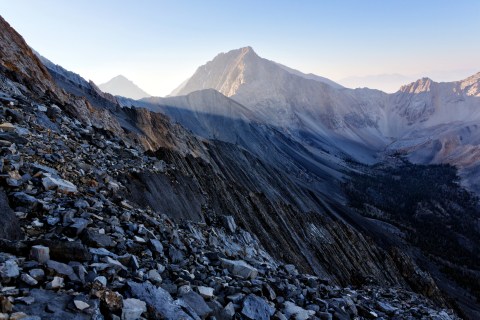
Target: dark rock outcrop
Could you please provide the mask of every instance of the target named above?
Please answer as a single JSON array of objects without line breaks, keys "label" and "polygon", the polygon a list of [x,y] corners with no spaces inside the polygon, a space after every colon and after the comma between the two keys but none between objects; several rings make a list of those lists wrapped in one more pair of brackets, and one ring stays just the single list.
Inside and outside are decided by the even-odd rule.
[{"label": "dark rock outcrop", "polygon": [[0,229],[0,239],[15,240],[19,240],[23,238],[23,232],[20,227],[19,221],[12,209],[10,208],[7,197],[4,190],[0,188],[0,222],[1,220]]}]

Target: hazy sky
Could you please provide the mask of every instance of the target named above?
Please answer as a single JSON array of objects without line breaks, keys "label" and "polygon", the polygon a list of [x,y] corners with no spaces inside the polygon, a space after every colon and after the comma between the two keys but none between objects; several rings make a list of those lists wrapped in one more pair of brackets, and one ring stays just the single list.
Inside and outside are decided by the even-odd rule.
[{"label": "hazy sky", "polygon": [[378,0],[324,1],[268,0],[216,1],[211,0],[171,1],[148,0],[126,1],[121,0],[81,1],[59,0],[0,0],[0,14],[20,33],[32,47],[54,62],[97,83],[102,83],[119,74],[123,74],[149,93],[155,95],[166,95],[195,71],[197,67],[212,59],[218,53],[249,45],[261,56],[306,72],[311,72],[337,81],[349,77],[397,73],[411,78],[426,74],[437,80],[457,80],[461,77],[480,71],[480,0]]}]

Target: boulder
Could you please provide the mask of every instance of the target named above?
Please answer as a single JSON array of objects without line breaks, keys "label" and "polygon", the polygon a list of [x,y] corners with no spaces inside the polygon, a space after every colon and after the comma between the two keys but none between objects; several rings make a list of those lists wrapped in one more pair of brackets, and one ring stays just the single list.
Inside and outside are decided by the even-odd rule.
[{"label": "boulder", "polygon": [[174,301],[170,294],[161,287],[156,287],[149,282],[139,283],[128,281],[128,285],[132,296],[146,302],[149,307],[153,310],[156,315],[167,320],[183,319],[185,320],[196,319],[184,312],[178,303]]},{"label": "boulder", "polygon": [[34,245],[36,246],[32,246],[30,253],[30,257],[40,263],[45,263],[50,260],[50,252],[49,248],[41,245]]},{"label": "boulder", "polygon": [[284,302],[284,313],[286,317],[290,319],[290,318],[298,320],[306,320],[310,318],[311,316],[315,315],[315,311],[311,310],[306,310],[300,307],[289,301]]},{"label": "boulder", "polygon": [[179,301],[182,305],[182,303],[188,305],[196,314],[202,318],[206,318],[212,311],[212,310],[207,304],[203,298],[202,296],[195,292],[190,290],[182,295]]},{"label": "boulder", "polygon": [[213,296],[214,298],[214,288],[202,286],[198,286],[197,289],[199,294],[204,298],[211,299]]},{"label": "boulder", "polygon": [[242,277],[248,279],[254,279],[256,278],[258,274],[258,270],[242,260],[236,260],[220,259],[223,266],[225,268],[231,273],[234,275]]},{"label": "boulder", "polygon": [[77,191],[77,187],[72,183],[68,181],[55,176],[49,173],[44,173],[43,176],[42,180],[42,184],[46,190],[50,190],[55,189],[59,192],[70,194],[68,193],[76,193]]},{"label": "boulder", "polygon": [[53,270],[58,274],[62,275],[67,276],[73,281],[81,281],[75,273],[72,267],[66,264],[59,262],[51,260],[49,260],[46,264],[49,269]]},{"label": "boulder", "polygon": [[103,234],[101,234],[95,231],[91,230],[84,230],[81,236],[82,240],[86,245],[98,248],[109,248],[115,245],[114,244],[114,243],[109,235]]},{"label": "boulder", "polygon": [[121,319],[124,320],[136,320],[140,318],[142,314],[143,313],[147,311],[146,304],[145,302],[140,300],[131,298],[132,299],[127,299],[123,300],[123,305]]},{"label": "boulder", "polygon": [[24,236],[17,217],[13,211],[9,206],[7,197],[4,190],[0,190],[0,239],[19,240],[23,238]]},{"label": "boulder", "polygon": [[20,271],[18,265],[15,260],[11,259],[8,260],[0,264],[0,277],[3,278],[15,278],[19,276],[20,275]]},{"label": "boulder", "polygon": [[253,294],[249,294],[245,299],[243,303],[243,307],[241,313],[249,319],[254,320],[269,320],[271,316],[275,313],[275,309],[271,306],[263,299]]}]

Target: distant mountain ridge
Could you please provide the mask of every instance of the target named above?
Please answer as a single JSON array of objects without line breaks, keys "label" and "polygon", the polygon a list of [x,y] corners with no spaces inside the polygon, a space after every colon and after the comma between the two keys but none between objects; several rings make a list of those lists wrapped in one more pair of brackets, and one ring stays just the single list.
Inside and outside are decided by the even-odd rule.
[{"label": "distant mountain ridge", "polygon": [[107,82],[97,86],[103,91],[115,95],[126,97],[134,99],[139,99],[152,96],[147,93],[130,80],[122,75],[118,75]]},{"label": "distant mountain ridge", "polygon": [[[402,86],[393,94],[387,94],[378,90],[345,88],[325,78],[303,74],[258,56],[250,46],[220,54],[199,68],[191,77],[172,93],[178,95],[196,94],[187,99],[170,97],[166,100],[149,98],[143,101],[154,104],[179,106],[196,112],[221,114],[225,102],[220,99],[206,101],[200,92],[207,89],[214,89],[245,107],[249,112],[240,111],[244,115],[254,116],[255,121],[272,125],[287,133],[298,142],[308,146],[312,152],[319,149],[333,152],[337,149],[361,162],[372,163],[393,152],[405,153],[411,161],[424,164],[437,163],[449,163],[458,166],[464,178],[464,183],[474,190],[480,191],[480,180],[471,177],[467,178],[470,173],[480,171],[480,167],[475,161],[480,155],[472,125],[480,121],[479,102],[480,73],[457,82],[436,82],[428,78],[423,78]],[[204,120],[200,131],[189,119],[187,127],[206,136],[205,129],[215,124],[206,125]],[[243,108],[229,109],[230,116],[239,111]],[[212,107],[215,100],[220,105]],[[468,140],[464,132],[469,132]],[[474,156],[465,156],[468,152]]]}]

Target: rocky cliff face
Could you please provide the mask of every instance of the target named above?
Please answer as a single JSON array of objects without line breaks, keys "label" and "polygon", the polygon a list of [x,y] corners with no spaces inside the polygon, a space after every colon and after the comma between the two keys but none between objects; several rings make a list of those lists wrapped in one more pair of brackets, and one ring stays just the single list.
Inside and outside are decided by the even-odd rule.
[{"label": "rocky cliff face", "polygon": [[33,86],[29,89],[37,93],[44,93],[48,90],[55,91],[56,87],[50,75],[44,66],[34,54],[25,42],[23,38],[0,16],[0,40],[2,44],[0,51],[0,63],[2,67],[2,73],[13,77],[20,83]]}]

